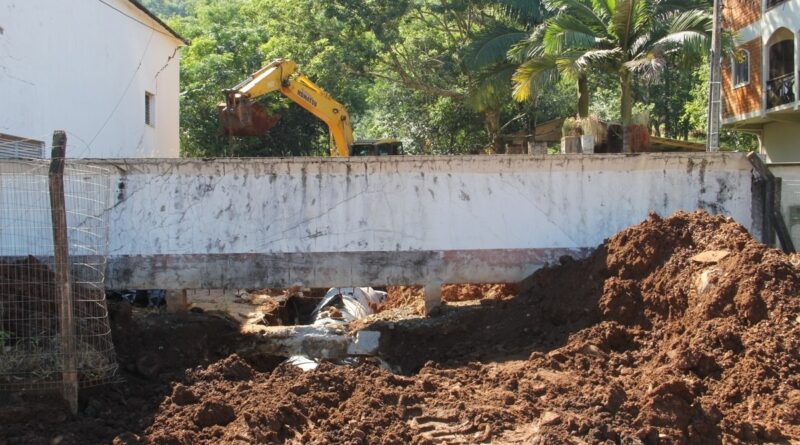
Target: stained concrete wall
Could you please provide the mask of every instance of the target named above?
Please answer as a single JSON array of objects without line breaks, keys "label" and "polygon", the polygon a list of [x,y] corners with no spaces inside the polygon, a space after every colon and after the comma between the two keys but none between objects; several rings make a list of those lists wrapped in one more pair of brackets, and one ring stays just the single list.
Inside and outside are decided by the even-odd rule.
[{"label": "stained concrete wall", "polygon": [[781,178],[781,211],[795,248],[800,248],[800,163],[780,163],[778,164],[770,164],[769,169],[775,176]]},{"label": "stained concrete wall", "polygon": [[788,163],[797,162],[800,158],[800,123],[775,122],[764,125],[763,130],[763,145],[767,155],[768,162],[775,164],[780,163]]},{"label": "stained concrete wall", "polygon": [[92,162],[113,169],[114,204],[111,210],[110,254],[107,286],[113,288],[196,288],[283,287],[298,282],[314,287],[331,286],[518,281],[548,262],[553,263],[562,255],[582,256],[620,229],[643,220],[651,210],[666,215],[680,209],[693,210],[699,208],[732,216],[746,227],[754,227],[751,211],[751,166],[742,154],[642,154],[636,155],[500,156],[363,158],[340,159],[322,158],[204,160],[136,160]]}]

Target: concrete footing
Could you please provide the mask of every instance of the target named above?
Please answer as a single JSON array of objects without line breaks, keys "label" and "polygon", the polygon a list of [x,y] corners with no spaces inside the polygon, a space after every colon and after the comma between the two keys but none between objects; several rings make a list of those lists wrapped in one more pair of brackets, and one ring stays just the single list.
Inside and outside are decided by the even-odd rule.
[{"label": "concrete footing", "polygon": [[426,284],[423,291],[426,315],[429,315],[436,311],[441,305],[442,283],[441,281],[433,281]]},{"label": "concrete footing", "polygon": [[166,300],[166,307],[168,312],[180,312],[187,311],[189,308],[187,293],[187,289],[179,289],[177,290],[167,290],[165,298]]},{"label": "concrete footing", "polygon": [[377,353],[381,333],[373,331],[358,331],[355,336],[347,335],[345,331],[340,327],[308,325],[299,325],[297,326],[286,326],[264,327],[258,333],[258,350],[271,355],[286,356],[302,355],[314,359],[328,359],[332,360],[341,359],[351,356],[368,356]]}]

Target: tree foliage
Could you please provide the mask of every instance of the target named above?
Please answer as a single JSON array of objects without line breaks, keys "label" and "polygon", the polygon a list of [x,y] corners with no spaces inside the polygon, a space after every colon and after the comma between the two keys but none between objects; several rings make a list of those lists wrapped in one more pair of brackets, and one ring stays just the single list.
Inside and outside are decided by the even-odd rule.
[{"label": "tree foliage", "polygon": [[[667,65],[676,59],[688,64],[701,59],[706,50],[711,27],[711,17],[699,4],[684,0],[547,0],[547,6],[556,13],[532,33],[522,57],[528,57],[521,65],[515,77],[518,96],[522,96],[557,75],[572,77],[583,83],[591,71],[604,71],[618,76],[620,93],[620,118],[625,129],[631,122],[634,101],[633,90],[635,79],[649,84],[661,81]],[[581,99],[586,100],[586,91],[581,83]],[[628,139],[624,138],[624,145],[627,149]]]},{"label": "tree foliage", "polygon": [[223,92],[275,58],[292,58],[301,70],[350,110],[357,138],[397,137],[403,140],[406,152],[440,154],[503,151],[503,136],[520,131],[528,134],[536,124],[555,118],[591,112],[611,120],[628,120],[635,109],[650,112],[652,132],[669,137],[694,139],[703,135],[701,117],[702,58],[684,56],[703,54],[708,25],[708,0],[383,0],[146,0],[142,1],[193,43],[182,51],[181,90],[181,143],[184,156],[272,156],[322,154],[328,152],[327,128],[311,114],[276,94],[259,101],[269,113],[280,115],[280,123],[263,136],[253,138],[223,137],[216,111]]}]

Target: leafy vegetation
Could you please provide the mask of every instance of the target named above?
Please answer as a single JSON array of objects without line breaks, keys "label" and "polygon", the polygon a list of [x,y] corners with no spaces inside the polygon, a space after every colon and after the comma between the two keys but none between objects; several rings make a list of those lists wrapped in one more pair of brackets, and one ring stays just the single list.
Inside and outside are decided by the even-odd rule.
[{"label": "leafy vegetation", "polygon": [[[525,59],[514,77],[517,98],[527,99],[530,94],[558,75],[577,80],[579,93],[579,116],[588,116],[588,77],[592,71],[603,71],[618,76],[619,84],[621,122],[624,130],[632,123],[634,100],[634,77],[648,83],[660,82],[667,65],[677,59],[686,62],[701,60],[706,50],[711,28],[711,16],[704,9],[683,0],[550,0],[547,5],[556,12],[543,26],[532,33],[521,58]],[[624,152],[630,152],[627,136],[622,147]]]},{"label": "leafy vegetation", "polygon": [[[295,59],[302,71],[350,110],[357,138],[397,137],[403,140],[406,153],[441,154],[504,152],[504,137],[519,132],[529,134],[535,125],[555,118],[596,116],[603,120],[629,123],[634,115],[648,114],[651,133],[672,138],[697,140],[704,138],[707,69],[704,55],[710,22],[708,15],[710,0],[331,0],[144,0],[144,4],[167,21],[169,25],[193,43],[182,51],[181,88],[181,148],[183,156],[272,156],[325,154],[329,144],[326,127],[309,113],[276,94],[259,100],[268,113],[281,116],[278,125],[261,137],[223,137],[216,113],[223,89],[232,87],[274,58]],[[753,147],[752,137],[728,133],[723,138],[723,147],[745,150]]]}]

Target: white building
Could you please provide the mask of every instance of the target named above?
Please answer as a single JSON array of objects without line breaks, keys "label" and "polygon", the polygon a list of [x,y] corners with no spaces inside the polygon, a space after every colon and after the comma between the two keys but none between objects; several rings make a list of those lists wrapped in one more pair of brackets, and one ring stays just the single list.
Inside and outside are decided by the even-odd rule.
[{"label": "white building", "polygon": [[179,51],[186,41],[135,0],[1,0],[0,5],[0,156],[13,156],[15,150],[21,149],[28,155],[48,156],[53,130],[66,130],[68,139],[67,157],[108,158],[153,157],[179,157]]}]

